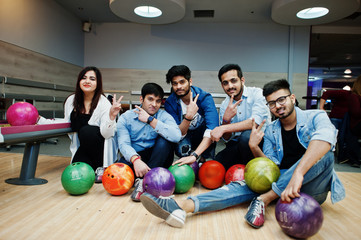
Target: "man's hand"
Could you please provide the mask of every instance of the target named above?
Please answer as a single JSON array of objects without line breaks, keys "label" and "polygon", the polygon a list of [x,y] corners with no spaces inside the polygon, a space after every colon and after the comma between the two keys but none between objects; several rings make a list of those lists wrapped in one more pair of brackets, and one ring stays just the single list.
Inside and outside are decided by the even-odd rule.
[{"label": "man's hand", "polygon": [[196,157],[191,155],[192,156],[183,157],[174,162],[172,165],[174,165],[178,164],[180,166],[186,164],[191,164],[196,161]]},{"label": "man's hand", "polygon": [[199,95],[198,93],[194,99],[193,101],[192,96],[192,91],[190,94],[190,101],[188,105],[187,106],[186,115],[184,116],[188,119],[193,119],[193,118],[196,114],[197,113],[199,108],[196,103],[198,99]]},{"label": "man's hand", "polygon": [[210,132],[210,134],[212,142],[218,142],[223,135],[224,133],[222,126],[219,126],[215,128]]},{"label": "man's hand", "polygon": [[228,122],[230,122],[232,118],[236,115],[237,111],[237,108],[239,104],[244,100],[242,99],[238,100],[237,102],[233,104],[233,100],[234,96],[232,94],[228,105],[223,116],[223,121]]},{"label": "man's hand", "polygon": [[109,112],[109,116],[111,120],[114,120],[118,114],[122,109],[121,105],[121,101],[123,98],[123,96],[121,96],[117,101],[116,98],[116,94],[114,94],[113,101],[112,100],[112,105]]},{"label": "man's hand", "polygon": [[150,115],[142,108],[138,106],[134,106],[138,109],[134,111],[134,112],[138,114],[138,119],[142,122],[147,123],[147,121]]},{"label": "man's hand", "polygon": [[299,173],[296,171],[295,170],[290,181],[285,189],[281,194],[281,198],[283,202],[284,201],[290,202],[292,198],[300,197],[300,195],[299,193],[302,186],[303,179],[303,175]]},{"label": "man's hand", "polygon": [[151,170],[146,163],[145,163],[140,159],[136,160],[133,164],[133,165],[136,177],[143,177],[147,172]]},{"label": "man's hand", "polygon": [[249,144],[249,145],[251,149],[256,147],[259,146],[259,145],[262,140],[264,136],[264,132],[262,130],[263,125],[265,124],[266,120],[263,120],[261,124],[258,127],[254,119],[252,119],[252,130],[250,135]]}]

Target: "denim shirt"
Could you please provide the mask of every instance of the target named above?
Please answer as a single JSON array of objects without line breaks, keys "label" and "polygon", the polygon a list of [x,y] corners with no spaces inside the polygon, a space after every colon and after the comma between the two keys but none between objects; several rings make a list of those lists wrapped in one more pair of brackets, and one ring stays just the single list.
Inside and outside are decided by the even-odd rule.
[{"label": "denim shirt", "polygon": [[[304,111],[295,106],[297,122],[296,127],[297,136],[301,145],[302,145],[306,150],[311,140],[318,140],[325,141],[331,144],[331,151],[334,150],[337,139],[337,131],[327,115],[326,112],[319,110],[308,110]],[[278,118],[267,126],[264,137],[263,151],[265,155],[279,166],[282,160],[284,155],[281,131],[282,126]],[[345,191],[341,182],[334,171],[333,172],[331,187],[331,199],[333,203],[340,201],[345,197]]]},{"label": "denim shirt", "polygon": [[156,138],[160,135],[168,141],[176,143],[180,141],[181,137],[181,132],[178,126],[172,116],[165,111],[160,109],[154,116],[158,121],[155,130],[149,124],[141,122],[138,118],[138,114],[136,114],[134,109],[127,111],[121,115],[117,123],[117,133],[118,139],[119,149],[121,153],[127,161],[130,161],[130,158],[138,152],[154,146]]},{"label": "denim shirt", "polygon": [[[219,125],[218,120],[218,113],[213,99],[210,93],[205,91],[200,88],[192,86],[191,89],[193,99],[198,93],[199,95],[197,102],[197,106],[199,107],[198,112],[205,120],[207,129],[212,130]],[[172,115],[178,125],[183,121],[182,110],[180,100],[174,92],[167,98],[167,99],[164,105],[165,109],[168,113]]]},{"label": "denim shirt", "polygon": [[[262,89],[254,87],[247,87],[244,85],[243,93],[241,99],[243,100],[238,106],[236,115],[231,119],[231,123],[235,123],[244,121],[250,119],[254,118],[256,123],[259,125],[265,118],[266,120],[265,126],[271,122],[271,117],[269,109],[266,104],[266,100],[262,93]],[[228,106],[230,99],[229,95],[222,103],[220,108],[219,119],[220,123],[224,122],[223,121],[223,116]],[[236,140],[238,136],[242,135],[242,132],[234,132],[229,140],[224,140],[226,143],[232,139]],[[233,103],[237,102],[233,99]]]}]

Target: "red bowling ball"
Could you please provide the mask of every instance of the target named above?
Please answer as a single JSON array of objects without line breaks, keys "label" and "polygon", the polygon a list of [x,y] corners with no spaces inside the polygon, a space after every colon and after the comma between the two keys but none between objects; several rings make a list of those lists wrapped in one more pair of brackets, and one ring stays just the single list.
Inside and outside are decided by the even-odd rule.
[{"label": "red bowling ball", "polygon": [[6,117],[8,122],[11,126],[15,126],[32,125],[36,124],[39,115],[37,110],[32,104],[25,102],[17,102],[9,107],[6,113]]}]

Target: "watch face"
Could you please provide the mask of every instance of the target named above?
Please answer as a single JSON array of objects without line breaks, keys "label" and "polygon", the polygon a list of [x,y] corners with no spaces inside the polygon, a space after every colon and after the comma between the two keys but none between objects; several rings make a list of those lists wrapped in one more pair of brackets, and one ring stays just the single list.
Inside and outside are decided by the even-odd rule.
[{"label": "watch face", "polygon": [[147,121],[148,125],[154,118],[155,117],[149,116]]}]

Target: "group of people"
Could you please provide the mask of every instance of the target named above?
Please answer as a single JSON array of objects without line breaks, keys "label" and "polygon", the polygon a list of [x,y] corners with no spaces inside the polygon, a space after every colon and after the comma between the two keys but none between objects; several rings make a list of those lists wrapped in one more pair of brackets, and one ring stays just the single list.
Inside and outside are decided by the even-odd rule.
[{"label": "group of people", "polygon": [[331,100],[331,110],[329,114],[331,121],[339,131],[338,138],[338,152],[337,159],[339,163],[347,162],[354,167],[360,168],[361,164],[360,159],[360,145],[358,141],[361,137],[361,74],[353,84],[351,90],[328,90],[323,93],[320,100],[320,109],[325,111],[325,105],[327,100]]},{"label": "group of people", "polygon": [[[140,105],[119,115],[122,110],[121,105],[122,96],[118,100],[115,95],[111,103],[103,94],[101,73],[94,67],[87,67],[79,73],[75,94],[71,95],[65,102],[65,120],[70,122],[74,132],[70,134],[71,140],[72,162],[80,161],[89,163],[95,170],[99,182],[103,170],[115,161],[122,162],[132,167],[136,177],[131,199],[135,201],[141,201],[145,208],[156,216],[165,220],[170,226],[181,227],[185,224],[186,213],[195,213],[223,209],[247,201],[251,201],[245,220],[252,226],[258,228],[264,224],[265,207],[274,200],[280,197],[286,201],[299,196],[300,190],[312,196],[321,204],[327,197],[330,190],[333,204],[345,198],[345,191],[333,168],[334,160],[333,150],[336,143],[337,131],[324,111],[316,110],[302,110],[295,106],[296,98],[291,92],[287,81],[283,79],[267,83],[263,89],[255,87],[246,87],[241,68],[236,64],[226,64],[219,70],[218,77],[224,91],[227,95],[218,112],[211,94],[193,85],[190,69],[184,65],[173,66],[166,74],[166,82],[171,85],[171,93],[164,103],[164,111],[161,106],[164,95],[162,87],[155,83],[145,83],[141,90]],[[260,195],[250,190],[244,181],[233,182],[218,189],[179,201],[163,197],[157,198],[142,191],[142,178],[151,169],[157,167],[168,167],[175,164],[190,164],[196,161],[217,160],[227,169],[233,165],[240,163],[245,164],[252,159],[260,156],[269,158],[280,167],[281,175],[270,191]],[[216,143],[221,139],[225,140],[225,148],[215,154]],[[40,119],[38,123],[46,123],[47,119]],[[276,119],[271,123],[271,112]],[[178,160],[174,161],[174,155],[179,156]],[[117,158],[118,149],[122,157]]]}]

